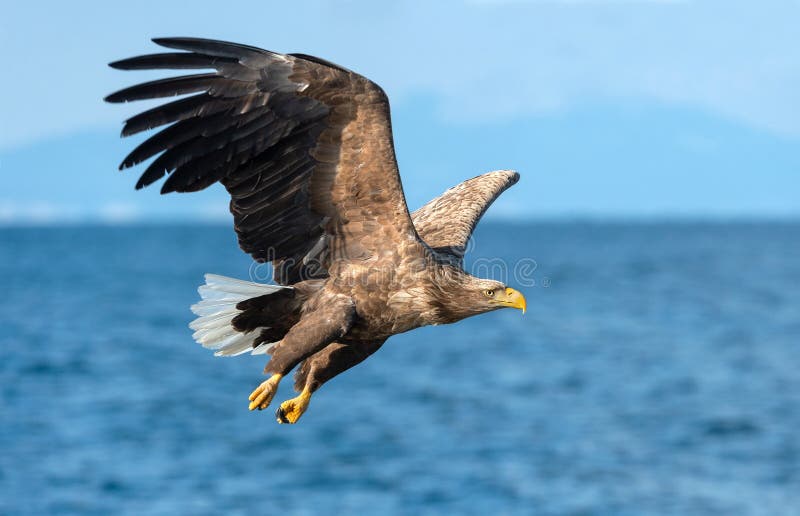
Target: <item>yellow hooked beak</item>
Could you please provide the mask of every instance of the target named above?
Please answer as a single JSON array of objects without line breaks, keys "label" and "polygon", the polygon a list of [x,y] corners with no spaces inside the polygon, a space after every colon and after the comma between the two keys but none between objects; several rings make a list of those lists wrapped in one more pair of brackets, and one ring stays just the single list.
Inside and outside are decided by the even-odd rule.
[{"label": "yellow hooked beak", "polygon": [[514,308],[522,310],[523,314],[525,313],[526,309],[526,301],[523,295],[518,291],[512,288],[506,288],[505,295],[497,300],[498,303],[508,307]]}]

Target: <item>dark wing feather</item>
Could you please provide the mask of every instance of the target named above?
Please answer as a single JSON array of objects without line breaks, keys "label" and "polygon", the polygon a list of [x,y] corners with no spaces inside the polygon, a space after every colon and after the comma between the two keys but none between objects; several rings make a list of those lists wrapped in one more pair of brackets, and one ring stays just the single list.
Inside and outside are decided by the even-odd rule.
[{"label": "dark wing feather", "polygon": [[454,187],[449,189],[440,196],[430,201],[412,214],[412,219],[420,238],[427,244],[438,251],[448,253],[459,259],[463,258],[468,240],[482,216],[497,197],[519,180],[519,174],[513,171],[502,170],[487,173],[465,181]]},{"label": "dark wing feather", "polygon": [[109,64],[110,67],[121,70],[177,69],[206,69],[217,68],[223,63],[235,65],[239,62],[233,58],[217,57],[192,53],[178,52],[176,53],[167,53],[144,55],[113,62]]},{"label": "dark wing feather", "polygon": [[107,96],[105,100],[112,103],[166,97],[206,91],[212,88],[214,84],[219,82],[222,78],[212,73],[205,73],[152,81],[133,86],[119,91]]},{"label": "dark wing feather", "polygon": [[333,260],[362,260],[421,246],[406,207],[395,159],[387,98],[378,86],[361,76],[324,60],[305,55],[285,55],[239,44],[194,38],[161,38],[152,40],[161,46],[181,51],[146,55],[114,62],[111,67],[126,70],[159,69],[215,70],[211,72],[157,80],[127,88],[105,98],[109,103],[192,94],[138,114],[127,121],[122,132],[123,136],[170,124],[135,148],[123,161],[120,168],[128,168],[154,157],[135,187],[142,188],[169,174],[161,193],[197,191],[219,181],[231,193],[231,208],[241,248],[260,261],[275,261],[277,282],[288,283],[325,274]]}]

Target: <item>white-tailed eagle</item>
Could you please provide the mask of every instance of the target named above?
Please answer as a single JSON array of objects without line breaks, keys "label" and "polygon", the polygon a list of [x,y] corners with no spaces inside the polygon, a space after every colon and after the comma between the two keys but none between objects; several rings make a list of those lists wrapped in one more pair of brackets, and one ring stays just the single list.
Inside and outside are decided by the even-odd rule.
[{"label": "white-tailed eagle", "polygon": [[297,54],[282,54],[238,44],[195,38],[159,38],[154,43],[177,51],[140,56],[111,63],[111,67],[124,70],[177,69],[210,70],[140,84],[109,95],[105,100],[115,102],[183,96],[126,120],[122,136],[166,126],[133,150],[121,163],[123,170],[155,157],[135,184],[138,190],[168,175],[161,193],[199,191],[218,181],[231,193],[230,208],[241,248],[259,262],[273,262],[275,285],[253,283],[209,274],[199,290],[202,300],[191,308],[198,317],[191,325],[196,341],[224,357],[247,353],[272,355],[264,371],[271,376],[250,394],[250,410],[268,407],[282,378],[299,365],[294,387],[301,394],[279,405],[277,421],[294,424],[307,409],[311,396],[323,383],[367,358],[391,336],[426,325],[453,323],[466,317],[506,307],[525,309],[525,297],[498,281],[476,278],[463,270],[463,254],[472,231],[488,206],[520,177],[514,171],[500,170],[469,179],[412,213],[408,211],[395,158],[388,98],[379,86],[356,73],[316,57]]}]

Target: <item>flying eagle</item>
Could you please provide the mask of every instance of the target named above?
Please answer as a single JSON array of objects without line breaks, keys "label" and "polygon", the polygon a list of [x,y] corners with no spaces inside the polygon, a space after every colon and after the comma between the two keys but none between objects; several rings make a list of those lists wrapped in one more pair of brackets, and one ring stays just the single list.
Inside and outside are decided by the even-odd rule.
[{"label": "flying eagle", "polygon": [[231,195],[230,207],[240,247],[258,262],[273,262],[274,285],[254,283],[208,274],[199,290],[202,299],[191,310],[199,317],[190,324],[196,341],[220,356],[271,354],[263,373],[271,376],[250,394],[249,410],[267,408],[282,378],[299,365],[294,384],[300,395],[281,404],[276,414],[279,423],[295,423],[306,410],[313,393],[326,381],[363,361],[393,335],[427,325],[452,323],[470,316],[506,307],[525,309],[525,300],[521,293],[497,281],[474,277],[463,270],[463,255],[472,231],[490,204],[519,178],[518,173],[500,169],[460,183],[410,215],[405,201],[394,150],[388,97],[376,83],[345,68],[311,55],[279,53],[228,42],[194,38],[156,38],[155,44],[178,51],[144,55],[110,63],[111,67],[123,70],[176,69],[213,70],[139,84],[111,94],[105,100],[113,103],[187,95],[141,113],[125,121],[122,137],[167,125],[132,151],[120,164],[121,170],[155,157],[135,184],[138,190],[168,175],[160,193],[199,191],[219,181]]}]

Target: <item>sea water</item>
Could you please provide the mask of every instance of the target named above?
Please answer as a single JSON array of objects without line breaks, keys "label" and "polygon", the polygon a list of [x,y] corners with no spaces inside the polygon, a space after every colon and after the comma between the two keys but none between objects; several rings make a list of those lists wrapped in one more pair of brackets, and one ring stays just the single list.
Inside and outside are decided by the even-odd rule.
[{"label": "sea water", "polygon": [[[376,355],[322,387],[298,425],[276,425],[273,410],[248,412],[248,393],[263,380],[264,357],[217,358],[191,340],[189,308],[206,271],[247,279],[261,270],[239,251],[229,226],[174,226],[0,228],[0,407],[0,513],[5,514],[508,514],[638,515],[643,514],[800,514],[800,223],[622,223],[551,222],[534,224],[484,223],[476,235],[467,267],[499,277],[527,295],[528,314],[506,309],[447,326],[426,328],[393,337]],[[294,396],[287,380],[275,401]]]}]

